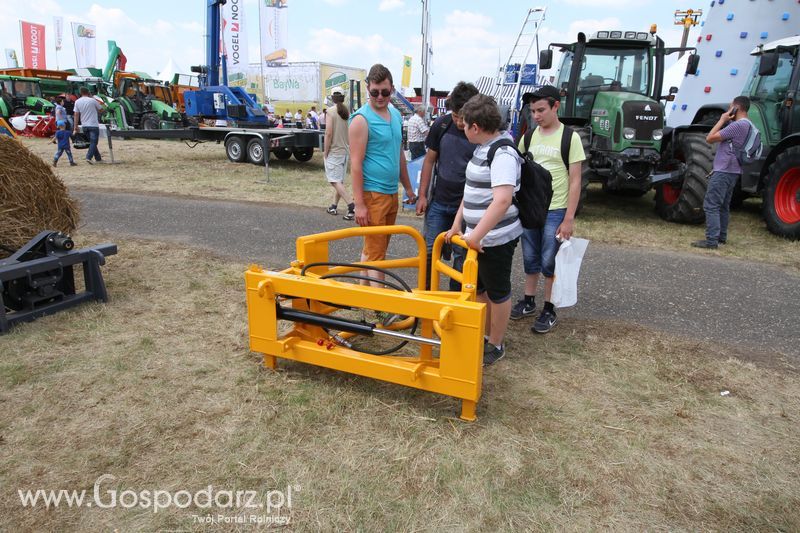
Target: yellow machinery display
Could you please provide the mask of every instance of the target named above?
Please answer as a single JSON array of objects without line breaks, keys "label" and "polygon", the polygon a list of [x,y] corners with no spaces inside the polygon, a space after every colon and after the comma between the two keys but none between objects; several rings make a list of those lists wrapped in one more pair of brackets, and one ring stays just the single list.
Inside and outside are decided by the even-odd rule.
[{"label": "yellow machinery display", "polygon": [[[296,242],[297,258],[285,271],[268,271],[252,265],[245,274],[251,350],[264,354],[264,366],[275,369],[278,358],[289,359],[451,396],[462,400],[461,418],[470,421],[476,420],[476,405],[481,395],[485,304],[476,302],[477,256],[474,250],[468,250],[462,274],[442,261],[443,234],[438,237],[433,247],[431,290],[425,290],[426,270],[426,252],[424,239],[413,227],[397,226],[357,227],[299,237]],[[410,237],[415,241],[418,253],[414,256],[353,264],[330,262],[329,243],[370,234]],[[462,283],[462,292],[438,291],[439,272]],[[401,268],[416,269],[416,288],[411,287],[392,271]],[[383,351],[370,346],[369,341],[380,339],[400,343]],[[381,312],[383,317],[394,317],[397,322],[364,319],[365,310]],[[386,280],[381,283],[367,266],[386,272]],[[456,237],[453,245],[466,247],[464,241]],[[352,318],[361,311],[361,318]]]}]

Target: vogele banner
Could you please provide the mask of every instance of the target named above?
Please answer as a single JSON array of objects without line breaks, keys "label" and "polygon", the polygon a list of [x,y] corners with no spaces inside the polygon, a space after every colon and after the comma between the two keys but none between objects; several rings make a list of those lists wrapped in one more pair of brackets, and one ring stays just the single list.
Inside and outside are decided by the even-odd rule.
[{"label": "vogele banner", "polygon": [[63,36],[63,31],[64,17],[53,17],[55,36],[55,50],[59,52],[62,48]]},{"label": "vogele banner", "polygon": [[19,67],[19,64],[17,54],[15,50],[10,48],[5,48],[6,66],[9,68],[15,68]]},{"label": "vogele banner", "polygon": [[229,85],[236,86],[245,86],[247,81],[248,63],[248,44],[246,31],[245,18],[244,0],[228,0],[222,10],[223,52],[227,59],[227,70]]},{"label": "vogele banner", "polygon": [[45,25],[33,23],[20,20],[20,29],[24,66],[30,68],[46,69]]},{"label": "vogele banner", "polygon": [[71,25],[76,58],[77,68],[96,67],[96,28],[94,25],[73,22]]},{"label": "vogele banner", "polygon": [[260,37],[261,57],[260,61],[267,64],[285,62],[287,58],[288,24],[288,0],[260,0],[259,7],[260,26],[259,31]]}]

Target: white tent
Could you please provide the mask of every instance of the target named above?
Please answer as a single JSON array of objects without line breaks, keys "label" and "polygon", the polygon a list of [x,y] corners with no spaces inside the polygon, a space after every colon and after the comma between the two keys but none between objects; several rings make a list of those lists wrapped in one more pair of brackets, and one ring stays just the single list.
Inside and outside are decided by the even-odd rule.
[{"label": "white tent", "polygon": [[173,78],[176,73],[181,73],[185,74],[189,71],[184,70],[178,65],[176,63],[172,57],[170,57],[167,63],[159,72],[157,76],[159,80],[171,82]]}]

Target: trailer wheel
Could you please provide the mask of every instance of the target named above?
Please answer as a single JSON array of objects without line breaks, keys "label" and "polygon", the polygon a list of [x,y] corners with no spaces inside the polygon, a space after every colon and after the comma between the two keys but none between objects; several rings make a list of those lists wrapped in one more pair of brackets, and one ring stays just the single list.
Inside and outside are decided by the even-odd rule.
[{"label": "trailer wheel", "polygon": [[238,136],[233,136],[228,138],[225,142],[226,155],[231,162],[239,163],[244,161],[246,157],[246,146],[244,140]]},{"label": "trailer wheel", "polygon": [[151,113],[146,113],[142,118],[142,122],[141,122],[143,130],[155,130],[160,129],[159,119],[156,115]]},{"label": "trailer wheel", "polygon": [[768,228],[772,233],[794,240],[800,239],[800,146],[793,146],[780,153],[769,168],[763,194],[763,215],[766,221]]},{"label": "trailer wheel", "polygon": [[247,144],[247,158],[251,164],[264,166],[265,162],[265,152],[261,138],[251,138]]},{"label": "trailer wheel", "polygon": [[305,162],[309,161],[313,155],[313,148],[309,147],[304,148],[293,148],[292,152],[294,156],[298,161]]},{"label": "trailer wheel", "polygon": [[288,160],[292,155],[292,151],[288,148],[284,147],[280,147],[275,149],[271,151],[279,160]]},{"label": "trailer wheel", "polygon": [[[664,219],[673,222],[696,224],[702,223],[706,217],[702,207],[710,173],[713,165],[713,149],[705,140],[705,135],[700,133],[683,133],[674,141],[679,143],[675,158],[686,163],[686,168],[682,183],[664,183],[657,187],[655,201],[656,212]],[[662,150],[662,154],[667,153],[666,149]]]}]

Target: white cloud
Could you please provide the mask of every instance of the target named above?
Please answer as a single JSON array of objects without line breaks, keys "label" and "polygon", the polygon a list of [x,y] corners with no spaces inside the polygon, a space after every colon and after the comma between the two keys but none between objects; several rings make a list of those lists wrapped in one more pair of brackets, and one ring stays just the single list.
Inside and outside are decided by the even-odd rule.
[{"label": "white cloud", "polygon": [[[309,37],[304,48],[296,53],[293,53],[292,61],[319,61],[368,69],[373,64],[379,62],[384,64],[394,72],[393,63],[401,64],[403,51],[380,34],[366,35],[359,35],[347,34],[328,28],[309,30]],[[359,64],[355,64],[347,59],[353,57],[359,57]]]},{"label": "white cloud", "polygon": [[401,8],[405,6],[404,0],[382,0],[379,5],[379,11],[383,12]]}]

